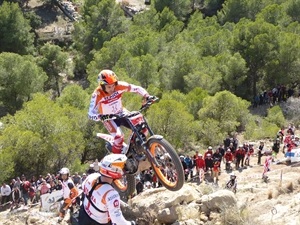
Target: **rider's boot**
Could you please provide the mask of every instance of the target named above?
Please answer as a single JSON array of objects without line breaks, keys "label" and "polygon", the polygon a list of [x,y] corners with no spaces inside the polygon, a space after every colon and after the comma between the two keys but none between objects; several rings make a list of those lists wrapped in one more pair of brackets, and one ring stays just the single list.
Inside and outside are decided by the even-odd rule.
[{"label": "rider's boot", "polygon": [[[123,146],[120,153],[117,154],[125,154],[127,153],[128,145],[124,143],[123,142]],[[105,148],[108,150],[106,151],[113,152],[113,145],[112,147],[111,143],[107,142],[106,141]],[[115,149],[114,152],[116,153]]]}]

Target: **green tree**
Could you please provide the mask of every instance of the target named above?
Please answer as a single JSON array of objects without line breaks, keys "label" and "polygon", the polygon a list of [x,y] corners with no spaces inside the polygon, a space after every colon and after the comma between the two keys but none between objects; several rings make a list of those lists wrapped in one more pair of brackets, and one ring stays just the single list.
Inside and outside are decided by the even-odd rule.
[{"label": "green tree", "polygon": [[54,90],[56,95],[60,96],[61,91],[61,87],[63,79],[67,79],[69,77],[73,77],[73,65],[68,53],[62,51],[62,50],[59,46],[48,43],[47,43],[41,47],[40,52],[40,59],[39,63],[40,65],[48,75],[48,79],[45,85],[45,90],[53,89]]},{"label": "green tree", "polygon": [[61,105],[62,106],[68,105],[76,108],[81,110],[85,110],[86,111],[89,105],[90,95],[83,90],[82,87],[76,84],[70,84],[63,89],[61,96],[57,99],[57,103]]},{"label": "green tree", "polygon": [[101,49],[105,41],[109,41],[113,37],[117,36],[119,34],[124,32],[126,27],[127,21],[124,15],[124,13],[120,6],[113,1],[109,0],[104,0],[98,1],[92,0],[84,1],[84,5],[82,11],[82,18],[84,19],[75,25],[74,39],[76,48],[85,56],[86,63],[88,63],[92,60],[93,52]]},{"label": "green tree", "polygon": [[192,10],[192,0],[176,0],[172,1],[164,0],[154,0],[154,4],[153,2],[154,7],[158,12],[162,12],[166,7],[173,11],[176,17],[181,20],[185,20],[185,19]]},{"label": "green tree", "polygon": [[47,78],[46,74],[42,70],[35,62],[34,58],[30,56],[21,56],[17,54],[13,53],[0,53],[0,101],[3,106],[5,106],[10,114],[13,114],[22,107],[23,103],[31,99],[31,94],[38,92],[43,90],[43,85]]},{"label": "green tree", "polygon": [[22,55],[32,53],[34,49],[34,35],[31,31],[31,29],[29,21],[25,19],[22,12],[17,3],[11,3],[4,1],[0,8],[0,52],[12,52],[17,53]]},{"label": "green tree", "polygon": [[151,127],[155,133],[165,136],[163,137],[170,142],[176,149],[185,147],[191,145],[195,139],[195,135],[196,125],[191,114],[187,112],[186,106],[183,103],[179,102],[175,99],[167,99],[163,96],[159,103],[152,106],[147,113],[147,118],[149,122]]},{"label": "green tree", "polygon": [[300,22],[300,1],[298,0],[290,0],[286,2],[286,11],[287,13],[292,19],[294,21]]},{"label": "green tree", "polygon": [[223,90],[227,90],[237,95],[241,95],[243,92],[244,87],[243,84],[247,77],[247,73],[248,69],[246,66],[246,62],[245,61],[239,53],[235,53],[234,56],[227,52],[224,53],[217,56],[217,62],[219,62],[219,64],[218,69],[222,75],[222,80],[221,85]]},{"label": "green tree", "polygon": [[29,174],[42,174],[51,171],[57,171],[62,167],[66,166],[72,168],[73,163],[80,161],[82,152],[85,146],[82,131],[86,125],[87,121],[87,117],[82,111],[70,106],[61,107],[46,96],[41,94],[36,94],[32,101],[25,104],[24,108],[16,113],[14,117],[9,116],[3,119],[4,123],[4,128],[1,135],[1,151],[6,152],[10,150],[15,163],[14,168],[15,176],[25,171]]},{"label": "green tree", "polygon": [[268,109],[268,113],[266,119],[265,117],[266,121],[267,121],[274,124],[278,127],[283,127],[285,124],[285,118],[281,109],[280,106],[276,105],[277,106],[271,107],[272,108]]},{"label": "green tree", "polygon": [[194,116],[195,120],[198,120],[198,112],[202,107],[204,98],[208,96],[208,95],[207,91],[198,87],[195,87],[194,89],[187,93],[186,98],[186,104],[188,108],[190,113]]},{"label": "green tree", "polygon": [[248,107],[250,106],[250,103],[242,99],[227,91],[222,91],[217,93],[213,96],[206,97],[203,101],[203,106],[198,112],[201,130],[200,137],[203,143],[213,145],[219,144],[220,140],[229,134],[245,127],[249,113]]},{"label": "green tree", "polygon": [[262,20],[257,20],[253,22],[248,20],[242,19],[235,27],[233,31],[233,52],[238,51],[245,60],[249,69],[247,76],[246,83],[248,87],[248,92],[241,97],[244,97],[250,99],[257,94],[257,86],[265,75],[267,66],[269,62],[276,58],[278,49],[278,28],[271,24],[267,23]]},{"label": "green tree", "polygon": [[256,15],[256,18],[259,19],[263,19],[263,20],[276,26],[279,25],[285,27],[292,22],[291,17],[287,15],[286,10],[285,12],[283,4],[280,5],[276,4],[273,4],[266,6],[261,12]]}]

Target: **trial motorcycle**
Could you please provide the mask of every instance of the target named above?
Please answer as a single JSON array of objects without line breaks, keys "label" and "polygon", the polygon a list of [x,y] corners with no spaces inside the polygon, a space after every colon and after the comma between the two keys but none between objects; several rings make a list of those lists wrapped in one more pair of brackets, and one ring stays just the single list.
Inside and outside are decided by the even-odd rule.
[{"label": "trial motorcycle", "polygon": [[[123,118],[126,123],[126,127],[130,128],[131,132],[128,138],[126,145],[127,149],[125,154],[127,159],[122,179],[116,180],[114,181],[113,185],[120,194],[124,196],[131,196],[135,191],[136,186],[135,180],[137,175],[141,172],[150,168],[151,167],[158,179],[165,188],[172,191],[177,191],[181,189],[184,183],[185,176],[181,161],[177,153],[170,143],[160,135],[154,134],[142,112],[150,107],[151,105],[159,100],[156,96],[146,100],[146,102],[139,110],[121,114],[112,114],[106,115],[106,120],[120,119]],[[109,134],[101,133],[97,133],[97,137],[106,140],[106,148],[110,154],[111,153],[114,137]]]}]

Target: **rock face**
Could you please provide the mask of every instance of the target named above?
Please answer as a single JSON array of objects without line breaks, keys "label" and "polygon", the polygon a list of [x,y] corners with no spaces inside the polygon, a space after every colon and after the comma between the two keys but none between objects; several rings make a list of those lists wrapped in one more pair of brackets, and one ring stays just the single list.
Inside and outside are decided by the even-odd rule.
[{"label": "rock face", "polygon": [[177,221],[188,221],[188,224],[203,224],[208,221],[210,213],[215,211],[216,212],[222,210],[222,207],[237,207],[236,203],[237,203],[235,196],[231,191],[226,190],[222,190],[206,195],[202,195],[201,187],[193,184],[186,184],[182,189],[176,192],[172,192],[164,189],[164,188],[153,189],[147,190],[129,201],[129,207],[124,209],[124,215],[127,217],[131,217],[138,218],[139,224],[143,225],[158,224],[181,224]]}]

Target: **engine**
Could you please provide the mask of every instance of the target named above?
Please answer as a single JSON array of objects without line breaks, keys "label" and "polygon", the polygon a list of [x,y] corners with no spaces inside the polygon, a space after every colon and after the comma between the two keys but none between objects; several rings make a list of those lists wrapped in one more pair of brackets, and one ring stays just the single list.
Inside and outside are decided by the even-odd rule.
[{"label": "engine", "polygon": [[126,171],[131,174],[135,174],[138,170],[138,166],[139,164],[138,160],[134,159],[136,158],[131,157],[129,158],[127,158],[125,168]]}]

